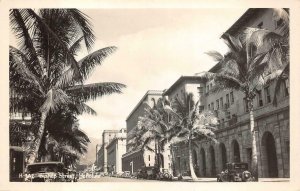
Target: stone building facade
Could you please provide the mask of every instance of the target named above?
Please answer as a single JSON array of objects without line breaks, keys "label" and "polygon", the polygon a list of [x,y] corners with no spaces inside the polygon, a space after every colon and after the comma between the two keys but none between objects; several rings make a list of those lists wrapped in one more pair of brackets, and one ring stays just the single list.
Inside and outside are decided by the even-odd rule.
[{"label": "stone building facade", "polygon": [[[154,166],[155,162],[155,153],[145,149],[146,150],[140,149],[132,150],[127,145],[126,152],[122,157],[122,167],[123,171],[129,171],[133,173],[140,169],[144,166]],[[137,105],[129,115],[127,119],[126,118],[127,131],[127,135],[135,128],[138,122],[140,116],[144,116],[145,114],[145,109],[149,107],[149,106],[152,107],[157,103],[158,99],[162,97],[163,91],[151,90],[149,90],[143,97],[139,102]],[[163,153],[161,157],[163,161],[163,167],[166,168],[170,166],[170,161],[165,155],[169,156],[166,151],[165,153]],[[154,148],[154,144],[150,144],[150,147]],[[129,140],[128,135],[127,137],[127,143]]]},{"label": "stone building facade", "polygon": [[119,133],[110,141],[106,147],[107,153],[107,168],[109,173],[121,173],[122,171],[122,155],[126,153],[126,129],[121,129]]},{"label": "stone building facade", "polygon": [[97,168],[101,169],[99,170],[105,173],[108,172],[107,163],[107,150],[106,148],[110,141],[116,137],[116,136],[119,132],[119,130],[104,130],[102,134],[102,144],[98,152],[97,153],[97,158],[98,164],[96,164]]},{"label": "stone building facade", "polygon": [[[210,92],[215,83],[211,82],[204,83],[198,80],[199,95],[204,109],[215,110],[218,114],[220,124],[219,129],[215,132],[218,142],[217,144],[203,141],[196,144],[199,145],[193,149],[193,161],[197,175],[203,177],[213,177],[224,168],[227,162],[247,162],[251,168],[251,156],[252,152],[251,145],[251,137],[249,123],[249,112],[242,93],[235,91],[224,91],[217,93]],[[268,84],[259,90],[254,101],[254,109],[255,127],[258,131],[257,138],[259,177],[290,177],[289,173],[290,165],[289,160],[290,154],[289,115],[289,82],[287,79],[281,86],[281,91],[278,97],[278,104],[276,107],[272,105],[272,101],[275,87],[274,83]],[[234,36],[238,36],[246,27],[251,27],[265,28],[276,32],[279,21],[273,19],[273,9],[248,9],[238,20],[233,26],[229,28],[226,32]],[[175,159],[175,165],[177,173],[182,173],[189,170],[188,163],[188,154],[187,145],[180,143],[172,146]],[[218,64],[209,71],[217,73],[221,66]],[[170,90],[166,95],[173,95]],[[177,90],[181,86],[177,83]]]}]

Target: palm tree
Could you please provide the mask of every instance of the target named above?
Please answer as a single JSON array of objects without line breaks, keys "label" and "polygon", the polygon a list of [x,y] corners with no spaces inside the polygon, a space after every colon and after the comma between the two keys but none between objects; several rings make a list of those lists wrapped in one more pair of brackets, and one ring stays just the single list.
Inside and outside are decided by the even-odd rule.
[{"label": "palm tree", "polygon": [[233,37],[228,34],[224,34],[223,37],[229,49],[229,50],[224,56],[221,54],[215,51],[208,52],[207,54],[213,57],[221,65],[221,69],[215,74],[207,72],[202,74],[203,78],[215,80],[216,85],[214,88],[215,91],[226,90],[236,90],[244,93],[247,107],[249,111],[250,125],[250,129],[252,137],[252,171],[257,181],[258,179],[257,146],[256,136],[257,138],[257,131],[254,127],[253,101],[258,90],[262,88],[263,85],[270,83],[275,79],[282,74],[282,69],[286,66],[282,61],[282,55],[279,49],[272,47],[278,39],[282,39],[282,36],[274,32],[258,29],[248,28],[240,38]]},{"label": "palm tree", "polygon": [[164,110],[165,105],[168,105],[168,101],[162,98],[161,97],[153,107],[152,109],[149,105],[149,107],[145,109],[146,114],[143,116],[139,117],[139,121],[138,122],[139,126],[142,126],[145,132],[143,137],[142,135],[143,141],[143,146],[150,150],[149,146],[153,141],[155,145],[154,152],[155,152],[156,164],[159,168],[163,165],[161,159],[160,155],[161,157],[162,152],[164,152],[168,142],[170,141],[171,135],[172,124],[170,122],[169,118],[169,114]]},{"label": "palm tree", "polygon": [[193,94],[189,93],[184,95],[182,99],[177,97],[172,104],[172,108],[169,108],[169,112],[172,113],[171,119],[174,123],[174,126],[172,128],[175,133],[172,138],[171,143],[176,143],[184,141],[186,143],[188,143],[189,159],[189,166],[191,174],[192,179],[196,181],[197,177],[195,173],[193,164],[192,159],[192,150],[194,146],[196,141],[200,141],[205,139],[208,140],[216,141],[214,131],[217,127],[218,123],[217,119],[213,113],[209,111],[204,111],[200,113],[199,108],[199,101],[195,102]]},{"label": "palm tree", "polygon": [[46,122],[45,130],[46,132],[43,137],[41,146],[39,150],[39,157],[50,155],[52,160],[57,160],[57,153],[61,153],[58,156],[62,157],[62,151],[58,149],[62,146],[68,147],[68,151],[67,154],[72,152],[77,154],[79,156],[87,152],[87,146],[90,141],[87,135],[82,131],[79,128],[78,120],[76,116],[77,114],[69,110],[64,108],[59,110],[55,113],[48,115]]},{"label": "palm tree", "polygon": [[35,160],[40,147],[45,128],[45,123],[48,116],[65,106],[84,112],[94,113],[93,109],[85,104],[86,101],[114,93],[121,93],[121,89],[125,87],[123,84],[111,82],[103,82],[91,84],[83,84],[95,66],[100,65],[105,58],[116,50],[116,47],[109,47],[98,50],[92,53],[78,61],[75,58],[82,45],[81,41],[84,40],[86,48],[90,50],[95,38],[93,34],[89,20],[84,14],[75,9],[41,9],[37,13],[30,9],[23,9],[19,10],[13,9],[10,13],[11,26],[20,45],[19,49],[14,47],[10,46],[9,56],[10,70],[10,87],[14,96],[10,103],[12,110],[30,113],[38,118],[38,123],[34,121],[37,130],[36,137],[32,145],[32,151],[29,155],[28,163],[33,163]]}]

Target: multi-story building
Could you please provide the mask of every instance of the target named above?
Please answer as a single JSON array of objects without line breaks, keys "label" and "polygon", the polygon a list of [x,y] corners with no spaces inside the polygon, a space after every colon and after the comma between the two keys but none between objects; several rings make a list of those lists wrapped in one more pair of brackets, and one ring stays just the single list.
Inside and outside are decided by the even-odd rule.
[{"label": "multi-story building", "polygon": [[98,170],[99,169],[102,173],[104,170],[104,146],[102,143],[100,146],[100,149],[97,151],[96,162],[95,164]]},{"label": "multi-story building", "polygon": [[[142,168],[144,166],[154,166],[155,160],[155,153],[147,150],[141,149],[142,148],[133,150],[127,146],[126,148],[126,152],[122,157],[122,170],[124,171],[137,172],[137,170]],[[145,114],[145,109],[151,107],[152,107],[157,103],[158,99],[162,97],[163,91],[151,90],[149,90],[142,98],[129,115],[126,120],[127,138],[127,142],[125,143],[128,143],[130,136],[128,136],[131,132],[136,126],[138,122],[140,116],[144,116]]]},{"label": "multi-story building", "polygon": [[[163,95],[169,99],[171,103],[176,99],[183,100],[185,95],[192,94],[195,101],[199,100],[199,104],[200,110],[203,110],[205,106],[206,102],[205,95],[204,96],[205,83],[201,80],[202,78],[198,76],[181,76],[170,88],[165,91]],[[173,157],[173,171],[175,175],[181,174],[188,171],[189,170],[188,151],[187,145],[183,143],[178,143],[180,144],[175,144],[171,145],[172,151],[173,149],[172,155],[173,153],[172,159]]]},{"label": "multi-story building", "polygon": [[108,172],[107,163],[107,150],[106,148],[110,141],[116,137],[116,136],[119,132],[119,130],[104,130],[102,134],[102,144],[97,154],[98,164],[95,165],[99,168],[99,169],[105,173]]},{"label": "multi-story building", "polygon": [[122,155],[126,153],[126,129],[121,129],[119,133],[110,141],[106,147],[107,153],[107,164],[108,172],[111,173],[118,173],[122,172]]},{"label": "multi-story building", "polygon": [[[199,93],[201,101],[201,106],[209,110],[217,110],[220,124],[219,129],[215,132],[218,142],[217,144],[207,141],[202,141],[197,144],[198,146],[193,149],[193,161],[197,176],[214,176],[224,168],[227,162],[240,161],[247,162],[251,168],[251,157],[252,153],[251,140],[251,135],[249,123],[249,112],[244,97],[243,93],[236,91],[223,91],[216,93],[211,91],[214,85],[213,81],[203,83],[199,82]],[[289,173],[290,165],[289,161],[290,151],[289,146],[290,142],[289,127],[289,84],[288,80],[281,85],[281,91],[278,97],[278,104],[276,107],[272,104],[272,100],[274,93],[275,83],[268,84],[258,90],[254,103],[254,109],[255,127],[258,131],[257,144],[259,177],[290,177]],[[282,21],[273,19],[273,9],[249,9],[225,32],[237,38],[246,27],[264,28],[272,31],[276,31],[278,26]],[[188,152],[186,143],[173,145],[176,169],[180,172],[188,171]],[[175,83],[173,88],[176,92],[170,88],[165,94],[171,97],[175,94],[180,96],[181,83]],[[216,73],[220,70],[222,64],[217,64],[209,71]]]}]

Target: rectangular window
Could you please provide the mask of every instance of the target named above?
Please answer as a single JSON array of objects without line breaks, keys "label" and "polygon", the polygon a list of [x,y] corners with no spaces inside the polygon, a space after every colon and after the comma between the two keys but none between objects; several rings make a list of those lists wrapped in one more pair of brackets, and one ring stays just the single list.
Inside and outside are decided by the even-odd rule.
[{"label": "rectangular window", "polygon": [[150,155],[148,155],[148,159],[150,162]]},{"label": "rectangular window", "polygon": [[226,103],[229,107],[229,94],[226,94]]},{"label": "rectangular window", "polygon": [[201,113],[204,109],[204,106],[199,106],[199,110]]},{"label": "rectangular window", "polygon": [[210,108],[210,104],[208,104],[208,110],[212,109]]},{"label": "rectangular window", "polygon": [[260,107],[264,105],[263,104],[262,94],[261,90],[258,90],[257,93],[258,106]]},{"label": "rectangular window", "polygon": [[220,100],[220,106],[223,110],[224,105],[223,104],[223,97],[221,97]]},{"label": "rectangular window", "polygon": [[204,87],[198,87],[199,93],[201,95],[204,93],[203,88]]},{"label": "rectangular window", "polygon": [[211,110],[214,110],[214,103],[212,101],[211,106]]},{"label": "rectangular window", "polygon": [[269,86],[268,86],[264,88],[265,99],[266,103],[270,103],[271,102],[271,98]]},{"label": "rectangular window", "polygon": [[216,102],[216,109],[219,110],[219,99],[217,99]]},{"label": "rectangular window", "polygon": [[230,92],[230,96],[231,104],[234,104],[234,97],[233,92]]},{"label": "rectangular window", "polygon": [[244,103],[244,110],[245,112],[249,112],[248,102],[246,98],[243,99]]}]

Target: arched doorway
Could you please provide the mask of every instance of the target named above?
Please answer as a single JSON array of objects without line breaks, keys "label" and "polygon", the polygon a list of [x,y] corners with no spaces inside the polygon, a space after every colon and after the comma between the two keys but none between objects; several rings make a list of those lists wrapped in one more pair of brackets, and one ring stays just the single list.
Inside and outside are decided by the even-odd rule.
[{"label": "arched doorway", "polygon": [[238,142],[235,140],[233,140],[232,143],[233,155],[233,159],[232,157],[233,161],[234,162],[241,162],[240,157],[240,150]]},{"label": "arched doorway", "polygon": [[263,135],[262,140],[263,160],[263,164],[265,167],[265,174],[269,177],[273,178],[274,177],[278,177],[278,171],[277,158],[275,141],[273,135],[269,132],[265,132]]},{"label": "arched doorway", "polygon": [[213,146],[210,146],[210,150],[209,148],[210,153],[211,167],[211,176],[215,176],[216,174],[216,169],[215,158],[215,154]]},{"label": "arched doorway", "polygon": [[201,162],[201,167],[200,165],[201,172],[203,176],[206,176],[206,161],[205,152],[203,148],[200,150]]},{"label": "arched doorway", "polygon": [[220,143],[220,150],[221,158],[222,170],[224,170],[226,168],[227,158],[226,148],[224,144],[225,143]]}]

